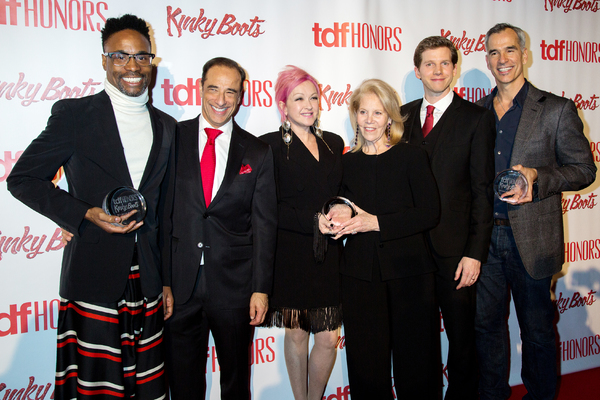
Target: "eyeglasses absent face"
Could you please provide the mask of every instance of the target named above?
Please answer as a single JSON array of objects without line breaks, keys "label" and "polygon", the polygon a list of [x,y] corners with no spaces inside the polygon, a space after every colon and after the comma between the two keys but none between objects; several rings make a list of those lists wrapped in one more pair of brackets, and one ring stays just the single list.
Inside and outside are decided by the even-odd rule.
[{"label": "eyeglasses absent face", "polygon": [[213,65],[207,72],[205,78],[202,83],[202,115],[213,128],[219,128],[227,123],[233,116],[241,100],[241,89],[242,85],[240,73],[236,69],[220,65]]},{"label": "eyeglasses absent face", "polygon": [[127,53],[118,51],[118,52],[103,53],[103,55],[110,59],[115,66],[125,66],[128,62],[132,57],[138,65],[143,66],[149,66],[154,58],[156,54],[148,53],[129,54]]}]

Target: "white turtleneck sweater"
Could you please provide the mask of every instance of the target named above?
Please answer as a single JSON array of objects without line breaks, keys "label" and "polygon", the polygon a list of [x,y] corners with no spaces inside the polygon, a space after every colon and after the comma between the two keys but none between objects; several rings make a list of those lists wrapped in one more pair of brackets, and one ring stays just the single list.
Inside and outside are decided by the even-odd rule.
[{"label": "white turtleneck sweater", "polygon": [[104,81],[105,92],[109,95],[115,115],[118,129],[126,160],[134,188],[138,189],[148,160],[153,141],[153,134],[150,116],[146,104],[149,98],[147,89],[140,97],[134,97],[128,96],[122,93],[107,80]]}]

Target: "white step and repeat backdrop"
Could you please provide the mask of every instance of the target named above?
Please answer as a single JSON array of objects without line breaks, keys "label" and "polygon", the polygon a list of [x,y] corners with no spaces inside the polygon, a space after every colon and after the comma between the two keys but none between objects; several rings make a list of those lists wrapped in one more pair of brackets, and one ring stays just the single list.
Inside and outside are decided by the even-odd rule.
[{"label": "white step and repeat backdrop", "polygon": [[[495,83],[485,64],[484,33],[497,22],[509,22],[522,28],[528,33],[529,60],[526,76],[538,87],[575,100],[596,160],[600,162],[600,64],[600,1],[564,0],[342,0],[321,1],[233,0],[209,1],[185,0],[6,0],[0,1],[0,177],[2,185],[22,151],[44,129],[52,104],[58,99],[86,96],[102,90],[105,74],[101,66],[100,30],[107,18],[132,12],[150,22],[157,59],[157,74],[152,92],[153,104],[179,120],[193,118],[201,111],[199,91],[202,64],[214,56],[226,56],[237,60],[249,73],[247,89],[236,120],[244,128],[257,135],[277,129],[279,121],[273,94],[277,74],[287,63],[305,68],[322,83],[321,126],[342,136],[348,144],[353,136],[347,112],[348,97],[363,79],[377,77],[391,83],[405,103],[422,96],[422,83],[414,77],[412,59],[414,48],[423,37],[442,34],[455,42],[460,52],[459,72],[454,83],[457,94],[474,101],[489,93]],[[62,254],[58,227],[15,200],[4,190],[0,192],[0,399],[50,399],[53,391],[59,270]],[[600,366],[600,306],[597,302],[600,280],[599,183],[579,193],[565,193],[562,200],[566,230],[565,257],[567,261],[555,285],[562,374]],[[283,330],[258,328],[252,350],[254,399],[292,399],[283,357]],[[340,332],[337,360],[324,399],[349,399],[345,357],[344,331]],[[510,320],[512,357],[511,385],[520,383],[520,338],[513,309]],[[207,377],[211,400],[219,398],[218,363],[212,342],[208,350]]]}]

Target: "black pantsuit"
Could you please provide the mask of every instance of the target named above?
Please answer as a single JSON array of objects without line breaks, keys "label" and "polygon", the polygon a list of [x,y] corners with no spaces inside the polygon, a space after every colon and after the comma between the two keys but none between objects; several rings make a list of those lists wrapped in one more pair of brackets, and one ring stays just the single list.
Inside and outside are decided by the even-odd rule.
[{"label": "black pantsuit", "polygon": [[349,381],[353,400],[368,399],[392,399],[391,360],[393,356],[394,380],[397,399],[437,399],[441,397],[441,366],[439,332],[439,314],[435,305],[434,278],[435,266],[428,249],[424,232],[437,224],[439,216],[439,198],[435,182],[425,152],[412,145],[401,143],[378,155],[367,155],[361,152],[345,154],[343,158],[344,176],[342,183],[342,194],[368,213],[377,216],[380,230],[347,236],[342,266],[342,299]]},{"label": "black pantsuit", "polygon": [[[352,399],[392,399],[390,380],[390,354],[393,355],[394,388],[398,399],[434,399],[439,398],[441,387],[439,344],[435,344],[439,329],[439,316],[433,296],[423,296],[424,293],[434,293],[434,274],[430,273],[382,282],[375,269],[376,274],[371,282],[346,276],[342,278],[343,303],[345,308],[344,321],[346,342],[352,349],[347,349],[348,374],[351,387]],[[415,299],[419,299],[419,306],[415,307]],[[366,306],[370,307],[367,312],[361,310]]]}]

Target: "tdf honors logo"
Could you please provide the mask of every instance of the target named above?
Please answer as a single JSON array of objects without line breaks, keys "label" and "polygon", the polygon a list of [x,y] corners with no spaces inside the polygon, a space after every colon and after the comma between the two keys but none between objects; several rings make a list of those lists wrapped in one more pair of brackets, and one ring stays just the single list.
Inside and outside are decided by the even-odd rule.
[{"label": "tdf honors logo", "polygon": [[[13,304],[9,305],[8,312],[0,312],[0,337],[19,334],[24,334],[34,329],[36,331],[52,329],[56,331],[57,327],[58,310],[60,302],[57,298],[49,301],[46,300],[42,301],[28,302],[20,304]],[[30,326],[29,316],[33,315],[34,326]]]},{"label": "tdf honors logo", "polygon": [[317,47],[348,47],[400,52],[402,47],[399,36],[402,32],[401,27],[394,27],[368,24],[364,23],[333,22],[333,27],[323,27],[318,23],[314,23],[312,30],[314,34],[314,45]]},{"label": "tdf honors logo", "polygon": [[554,43],[543,40],[540,45],[541,49],[541,57],[543,60],[572,62],[593,63],[600,63],[600,43],[596,42],[586,42],[562,40],[555,39]]},{"label": "tdf honors logo", "polygon": [[100,31],[106,21],[106,17],[102,14],[108,10],[108,4],[104,1],[74,0],[0,0],[0,25],[23,25],[27,27],[58,28],[69,30]]}]

